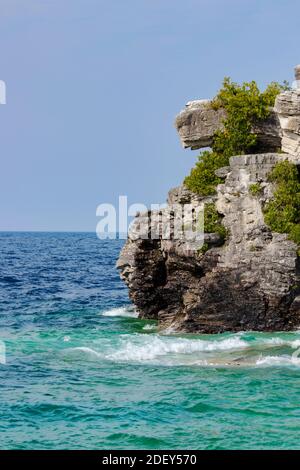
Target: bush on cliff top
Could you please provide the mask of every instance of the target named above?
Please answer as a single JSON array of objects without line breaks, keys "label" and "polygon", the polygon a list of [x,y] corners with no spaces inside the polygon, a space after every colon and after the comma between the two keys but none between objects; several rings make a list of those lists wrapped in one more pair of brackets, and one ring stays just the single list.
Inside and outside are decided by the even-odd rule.
[{"label": "bush on cliff top", "polygon": [[226,118],[224,122],[224,130],[216,132],[214,137],[213,150],[219,153],[225,154],[228,157],[250,153],[254,150],[257,142],[257,135],[251,132],[252,126],[258,121],[266,119],[270,114],[270,109],[274,106],[276,97],[287,85],[280,85],[275,82],[270,83],[264,92],[260,91],[255,81],[243,83],[241,86],[233,82],[228,78],[224,78],[223,87],[213,101],[211,106],[215,109],[222,108],[226,109]]},{"label": "bush on cliff top", "polygon": [[264,209],[264,217],[266,224],[270,227],[272,231],[280,233],[285,233],[289,234],[289,238],[299,245],[300,245],[300,185],[298,169],[296,165],[286,160],[276,164],[269,176],[269,181],[275,183],[276,187],[274,194],[274,198],[268,203]]},{"label": "bush on cliff top", "polygon": [[195,167],[191,171],[190,175],[185,178],[184,183],[190,190],[204,196],[215,194],[216,186],[223,181],[215,175],[215,170],[229,164],[229,157],[236,155],[248,154],[254,151],[257,140],[256,134],[251,133],[251,129],[254,123],[260,120],[267,118],[270,113],[270,107],[274,106],[276,96],[282,91],[288,87],[287,82],[282,85],[273,82],[268,86],[264,92],[260,92],[257,85],[254,81],[240,85],[233,82],[228,78],[225,78],[221,89],[216,97],[211,104],[214,109],[224,108],[226,111],[226,117],[223,130],[217,131],[214,136],[212,147],[212,151],[205,151],[201,153]]}]

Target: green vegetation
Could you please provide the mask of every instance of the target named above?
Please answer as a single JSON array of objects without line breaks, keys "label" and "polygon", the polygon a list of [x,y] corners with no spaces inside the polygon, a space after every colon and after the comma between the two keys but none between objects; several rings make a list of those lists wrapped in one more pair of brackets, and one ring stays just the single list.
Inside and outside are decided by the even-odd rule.
[{"label": "green vegetation", "polygon": [[[224,242],[228,234],[228,231],[222,223],[222,218],[217,211],[214,203],[207,203],[204,207],[204,233],[216,233],[220,236],[222,241]],[[201,248],[198,251],[199,254],[204,254],[210,249],[209,244],[205,242]]]},{"label": "green vegetation", "polygon": [[287,88],[287,84],[281,85],[275,82],[270,83],[264,92],[260,91],[255,81],[243,83],[241,86],[233,82],[228,78],[224,78],[223,87],[213,101],[212,105],[214,109],[223,108],[226,110],[227,116],[224,122],[224,129],[215,134],[213,147],[217,153],[221,153],[229,157],[236,155],[240,155],[250,153],[255,150],[255,146],[257,142],[257,135],[251,132],[252,126],[258,121],[266,119],[270,114],[270,108],[274,106],[276,97],[282,90]]},{"label": "green vegetation", "polygon": [[255,150],[257,139],[256,134],[250,132],[254,122],[267,118],[270,112],[270,107],[274,106],[276,95],[288,87],[287,82],[280,86],[278,83],[272,82],[264,92],[260,92],[257,85],[254,81],[240,85],[233,82],[228,78],[225,77],[222,88],[211,104],[214,109],[225,108],[227,117],[224,121],[224,128],[216,133],[214,137],[211,151],[205,151],[201,153],[195,167],[191,171],[190,175],[186,177],[184,183],[190,190],[204,196],[214,194],[218,184],[223,180],[215,175],[215,170],[229,164],[229,157],[236,155],[240,155],[250,153]]},{"label": "green vegetation", "polygon": [[[287,81],[283,85],[273,82],[261,93],[255,81],[244,83],[240,85],[231,81],[229,78],[225,78],[221,89],[211,105],[215,110],[222,108],[226,110],[226,118],[223,123],[223,129],[215,133],[211,149],[202,152],[196,165],[191,171],[190,175],[185,178],[184,183],[190,190],[203,196],[213,195],[216,191],[216,186],[223,182],[222,178],[215,175],[215,171],[220,168],[229,165],[229,160],[231,156],[254,153],[257,149],[257,135],[251,131],[256,123],[267,118],[278,94],[289,88]],[[281,233],[288,233],[290,238],[300,245],[300,186],[299,177],[296,165],[284,161],[277,164],[270,175],[270,180],[277,184],[273,200],[269,202],[265,208],[265,221],[273,231]],[[205,205],[204,222],[205,233],[219,233],[225,241],[227,234],[226,228],[222,224],[220,216],[213,203]],[[250,185],[250,193],[254,196],[258,196],[262,190],[260,183]],[[203,254],[209,247],[206,242],[200,250]]]},{"label": "green vegetation", "polygon": [[209,246],[208,243],[204,243],[200,249],[198,250],[198,254],[204,254],[209,250]]},{"label": "green vegetation", "polygon": [[296,165],[286,160],[285,160],[276,164],[269,176],[269,180],[277,185],[274,195],[274,199],[267,204],[264,209],[264,216],[266,224],[270,227],[272,231],[280,233],[288,233],[291,240],[300,245],[300,182],[298,170]]},{"label": "green vegetation", "polygon": [[249,191],[250,192],[252,196],[255,196],[253,197],[260,195],[262,191],[262,187],[261,187],[260,183],[255,183],[251,185],[250,184]]},{"label": "green vegetation", "polygon": [[222,219],[220,215],[217,211],[214,203],[207,203],[209,204],[205,204],[204,213],[204,229],[205,233],[218,233],[224,241],[227,235],[227,231],[221,221]]},{"label": "green vegetation", "polygon": [[212,151],[204,151],[200,156],[198,161],[188,177],[186,177],[184,182],[187,187],[192,191],[201,195],[206,196],[211,195],[215,193],[215,189],[218,184],[222,183],[223,180],[215,175],[215,170],[220,168],[229,164],[229,159]]}]

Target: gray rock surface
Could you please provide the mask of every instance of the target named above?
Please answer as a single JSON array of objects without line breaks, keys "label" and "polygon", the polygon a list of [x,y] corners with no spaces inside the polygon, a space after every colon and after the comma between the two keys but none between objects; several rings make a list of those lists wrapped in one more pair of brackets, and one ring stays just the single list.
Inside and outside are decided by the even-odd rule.
[{"label": "gray rock surface", "polygon": [[[175,126],[179,134],[183,148],[187,148],[196,149],[208,147],[212,144],[213,136],[216,131],[223,129],[223,121],[226,117],[226,112],[222,109],[216,110],[212,109],[210,100],[200,100],[188,102],[184,110],[180,112],[175,121]],[[272,110],[270,115],[267,120],[256,123],[253,127],[252,131],[258,135],[258,149],[260,152],[267,151],[277,151],[281,146],[281,129],[277,114]]]},{"label": "gray rock surface", "polygon": [[175,125],[180,137],[183,147],[188,148],[195,149],[209,147],[212,143],[212,139],[215,132],[223,127],[222,122],[226,115],[224,110],[220,109],[216,111],[211,108],[210,104],[210,100],[200,100],[196,101],[188,102],[185,108],[176,118]]},{"label": "gray rock surface", "polygon": [[282,141],[282,150],[292,156],[294,161],[297,162],[300,158],[300,88],[281,93],[277,98],[275,105],[275,110],[278,115],[283,134]]},{"label": "gray rock surface", "polygon": [[[225,331],[258,330],[290,330],[300,325],[300,313],[299,262],[296,245],[287,239],[286,235],[272,233],[265,224],[262,211],[263,206],[272,196],[272,186],[267,180],[267,175],[276,162],[284,158],[282,154],[262,154],[237,157],[231,158],[229,171],[224,184],[218,186],[216,201],[218,212],[224,216],[223,223],[229,230],[229,237],[225,244],[220,246],[221,241],[217,234],[205,234],[205,241],[210,248],[205,254],[197,253],[197,246],[192,246],[183,240],[133,240],[130,236],[122,251],[118,263],[121,275],[129,288],[130,296],[137,308],[141,317],[158,319],[162,328],[170,327],[176,331],[213,333]],[[170,191],[169,200],[172,204],[197,203],[193,194],[183,187],[178,187]],[[258,197],[253,197],[249,191],[250,184],[261,183],[262,192]]]},{"label": "gray rock surface", "polygon": [[[268,175],[278,161],[288,159],[300,165],[300,90],[296,89],[279,94],[270,119],[260,125],[260,143],[261,153],[232,157],[229,166],[215,171],[225,181],[218,186],[216,196],[202,197],[190,192],[184,185],[169,191],[167,208],[160,211],[141,214],[136,218],[117,263],[122,278],[129,288],[129,294],[141,317],[157,319],[162,328],[171,328],[175,331],[213,333],[228,331],[254,330],[263,331],[290,330],[300,327],[300,261],[296,244],[288,239],[286,235],[272,232],[264,223],[263,208],[273,196],[274,187],[268,180]],[[216,112],[209,108],[209,101],[195,101],[189,103],[185,110],[176,118],[176,125],[184,147],[198,148],[209,145],[214,132],[222,126],[223,112]],[[176,207],[189,204],[193,212],[184,219],[183,231],[194,223],[193,211],[197,211],[204,203],[214,202],[228,233],[225,245],[217,233],[205,233],[202,238],[196,237],[189,239],[172,236],[177,222]],[[283,134],[282,148],[285,153],[264,152],[278,144]],[[254,196],[250,189],[252,184],[260,184],[260,192]],[[165,215],[171,211],[173,215],[170,226],[165,223]],[[156,237],[149,238],[153,227]],[[206,250],[200,249],[204,242]]]}]

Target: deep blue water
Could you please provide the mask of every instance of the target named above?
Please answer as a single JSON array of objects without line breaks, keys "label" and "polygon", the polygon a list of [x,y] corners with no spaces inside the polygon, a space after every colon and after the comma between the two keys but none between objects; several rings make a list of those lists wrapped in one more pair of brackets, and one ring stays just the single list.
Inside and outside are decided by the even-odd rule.
[{"label": "deep blue water", "polygon": [[299,395],[300,363],[297,352],[300,345],[300,332],[268,334],[248,332],[237,334],[185,336],[157,331],[155,322],[138,320],[128,298],[127,291],[115,268],[115,262],[123,242],[118,240],[98,240],[94,234],[76,233],[0,233],[0,363],[0,382],[1,386],[0,419],[0,448],[5,449],[60,449],[193,448],[198,449],[299,448],[300,420]]}]

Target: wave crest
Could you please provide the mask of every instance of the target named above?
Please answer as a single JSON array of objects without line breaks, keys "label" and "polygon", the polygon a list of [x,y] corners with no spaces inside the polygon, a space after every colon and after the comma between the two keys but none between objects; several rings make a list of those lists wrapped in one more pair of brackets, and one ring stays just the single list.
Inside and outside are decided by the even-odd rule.
[{"label": "wave crest", "polygon": [[214,340],[210,341],[181,338],[170,338],[154,335],[150,337],[146,337],[143,335],[137,335],[142,337],[142,342],[138,341],[133,338],[125,341],[118,350],[108,355],[107,358],[115,361],[144,362],[154,360],[163,356],[186,355],[192,355],[196,353],[200,353],[241,349],[244,349],[248,347],[248,343],[238,337],[228,338],[221,340]]},{"label": "wave crest", "polygon": [[[142,329],[149,330],[148,334],[137,332],[117,335],[110,338],[105,337],[94,340],[86,346],[81,346],[65,350],[74,353],[81,353],[91,360],[111,361],[120,364],[125,363],[164,366],[180,366],[184,365],[222,367],[296,366],[300,366],[300,360],[298,350],[300,343],[299,336],[293,334],[278,336],[268,337],[259,333],[241,333],[221,335],[202,335],[198,338],[193,337],[189,338],[176,335],[169,335],[158,333],[150,330],[154,325],[148,324]],[[118,316],[122,314],[128,315],[134,313],[126,311],[125,307],[120,309],[114,309],[104,313],[109,316]]]},{"label": "wave crest", "polygon": [[119,317],[132,318],[136,318],[138,317],[138,313],[131,307],[129,306],[125,306],[127,307],[120,307],[107,310],[101,313],[102,316],[107,317]]}]

